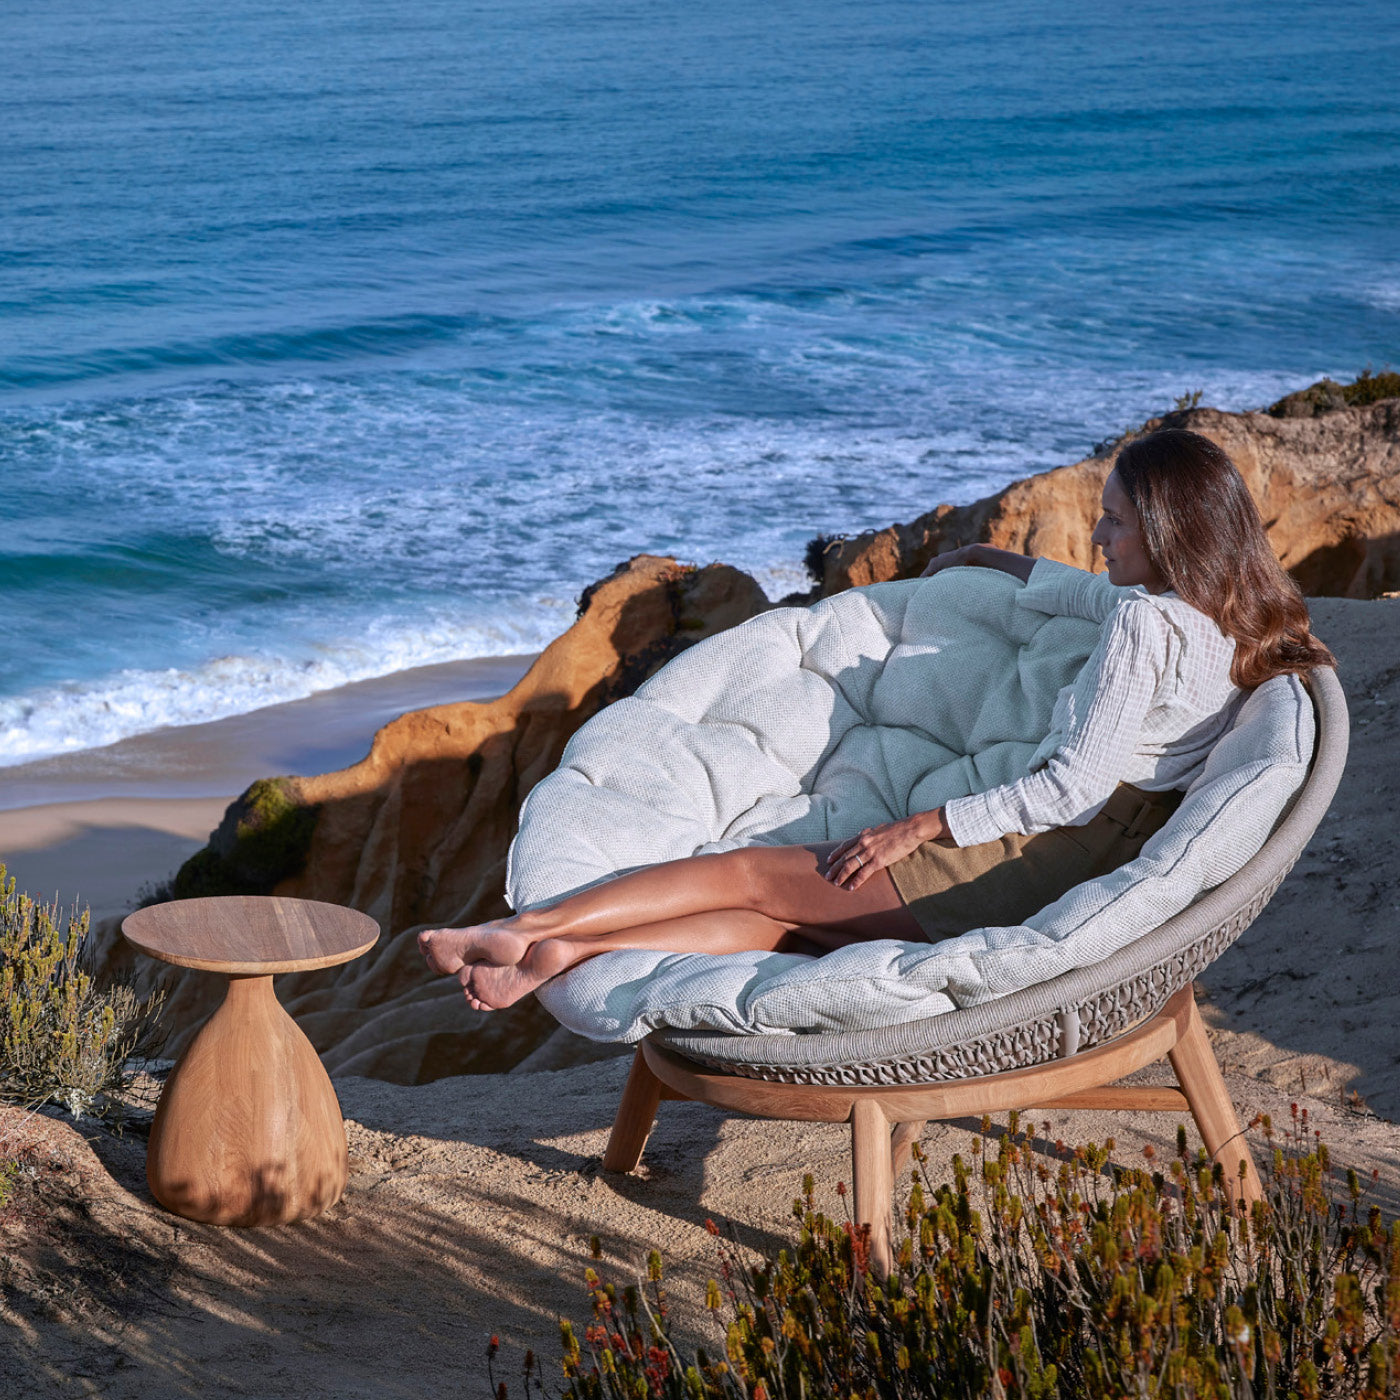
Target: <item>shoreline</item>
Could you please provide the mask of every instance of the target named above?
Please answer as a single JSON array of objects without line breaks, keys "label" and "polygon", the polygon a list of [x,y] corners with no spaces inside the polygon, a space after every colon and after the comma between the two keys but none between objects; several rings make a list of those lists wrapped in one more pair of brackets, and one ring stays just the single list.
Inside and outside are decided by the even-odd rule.
[{"label": "shoreline", "polygon": [[474,658],[407,669],[212,721],[155,729],[108,745],[49,756],[0,768],[0,811],[114,797],[203,797],[241,791],[256,778],[277,775],[306,776],[350,765],[367,755],[375,731],[407,711],[451,702],[489,700],[507,692],[525,673],[537,654]]},{"label": "shoreline", "polygon": [[313,774],[349,766],[367,755],[375,731],[407,711],[451,702],[489,700],[507,692],[534,662],[533,654],[470,659],[415,668],[203,724],[159,729],[108,745],[0,769],[0,859],[21,889],[36,897],[91,908],[93,921],[129,910],[141,887],[164,879],[204,844],[234,797],[258,778],[292,773]]}]

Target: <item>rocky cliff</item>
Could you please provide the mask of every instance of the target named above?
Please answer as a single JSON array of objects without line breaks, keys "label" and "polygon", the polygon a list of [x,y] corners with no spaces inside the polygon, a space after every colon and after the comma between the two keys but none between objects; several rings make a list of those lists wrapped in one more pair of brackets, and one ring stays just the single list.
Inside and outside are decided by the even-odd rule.
[{"label": "rocky cliff", "polygon": [[[1308,595],[1365,598],[1400,589],[1400,398],[1360,407],[1346,407],[1306,417],[1191,409],[1148,421],[1138,432],[1182,426],[1209,436],[1227,450],[1251,487],[1277,554]],[[917,575],[935,553],[977,541],[1057,559],[1085,568],[1095,566],[1089,536],[1098,515],[1100,490],[1123,438],[1082,461],[1012,483],[1002,491],[966,506],[942,505],[909,523],[831,543],[823,556],[822,596],[872,582]]]},{"label": "rocky cliff", "polygon": [[[532,1000],[493,1016],[469,1011],[454,980],[430,978],[413,945],[417,928],[476,921],[504,913],[504,861],[520,805],[533,783],[556,766],[569,736],[602,705],[631,691],[675,653],[770,606],[752,578],[722,564],[696,569],[642,555],[587,591],[576,624],[548,648],[514,690],[494,702],[444,705],[405,715],[379,731],[364,761],[338,773],[258,782],[233,805],[208,847],[181,869],[170,892],[179,896],[240,891],[302,896],[358,907],[377,917],[385,933],[371,954],[340,968],[279,979],[279,994],[334,1072],[415,1084],[447,1075],[508,1069],[540,1051],[556,1028]],[[1261,506],[1276,552],[1309,593],[1365,598],[1400,588],[1400,398],[1362,406],[1332,405],[1305,416],[1187,410],[1142,426],[1187,426],[1217,440],[1236,460]],[[912,522],[828,545],[813,598],[854,586],[917,574],[935,552],[979,540],[1091,567],[1089,537],[1116,444],[1078,463],[1028,478],[969,506],[941,506]],[[170,1053],[179,1053],[220,993],[215,979],[156,968],[126,951],[113,920],[97,938],[105,966],[145,985],[163,979],[169,992]]]}]

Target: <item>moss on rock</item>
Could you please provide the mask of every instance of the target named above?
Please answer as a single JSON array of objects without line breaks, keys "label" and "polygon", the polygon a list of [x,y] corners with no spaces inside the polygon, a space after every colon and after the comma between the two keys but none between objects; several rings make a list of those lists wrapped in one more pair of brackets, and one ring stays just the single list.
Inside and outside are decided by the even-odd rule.
[{"label": "moss on rock", "polygon": [[184,863],[173,879],[169,893],[175,899],[236,894],[268,894],[282,880],[300,873],[304,868],[320,808],[301,802],[288,778],[273,778],[257,780],[231,805],[207,846]]}]

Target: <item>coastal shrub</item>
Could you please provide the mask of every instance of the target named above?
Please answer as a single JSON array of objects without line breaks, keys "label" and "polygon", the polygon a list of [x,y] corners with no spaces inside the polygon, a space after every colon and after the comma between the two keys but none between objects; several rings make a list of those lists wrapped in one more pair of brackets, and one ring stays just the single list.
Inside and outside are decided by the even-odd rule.
[{"label": "coastal shrub", "polygon": [[[647,1283],[621,1288],[587,1271],[594,1318],[584,1329],[562,1322],[564,1390],[569,1400],[620,1400],[651,1396],[690,1400],[784,1400],[811,1397],[1067,1400],[1242,1400],[1246,1397],[1375,1400],[1400,1395],[1400,1224],[1384,1222],[1354,1173],[1333,1173],[1328,1151],[1295,1108],[1293,1126],[1281,1142],[1263,1119],[1272,1157],[1264,1199],[1247,1217],[1230,1207],[1222,1174],[1179,1133],[1176,1154],[1161,1170],[1145,1147],[1146,1169],[1110,1169],[1114,1143],[1054,1149],[1058,1165],[1037,1156],[1015,1119],[992,1155],[974,1138],[971,1160],[954,1157],[952,1183],[932,1184],[921,1152],[891,1277],[873,1275],[865,1234],[816,1210],[811,1177],[793,1208],[801,1229],[796,1245],[755,1267],[724,1243],[705,1303],[722,1344],[684,1356],[675,1342],[659,1255],[651,1254]],[[545,1393],[542,1369],[531,1355],[522,1378],[525,1395]]]},{"label": "coastal shrub", "polygon": [[804,567],[813,584],[819,587],[825,583],[826,555],[832,546],[841,543],[849,537],[839,534],[818,534],[808,541],[804,549],[803,560]]},{"label": "coastal shrub", "polygon": [[1348,405],[1365,405],[1390,398],[1400,397],[1400,372],[1389,371],[1373,374],[1368,366],[1352,384],[1340,387],[1343,397]]},{"label": "coastal shrub", "polygon": [[118,1112],[114,1093],[125,1083],[125,1066],[132,1055],[152,1049],[161,997],[141,1001],[127,985],[99,986],[82,965],[82,953],[90,922],[88,911],[62,918],[56,905],[44,905],[19,892],[0,863],[0,1100],[31,1107],[59,1102],[77,1116]]},{"label": "coastal shrub", "polygon": [[1377,374],[1367,366],[1350,385],[1326,378],[1284,397],[1270,406],[1266,412],[1276,417],[1313,417],[1350,406],[1364,406],[1386,399],[1400,397],[1400,372],[1385,370]]}]

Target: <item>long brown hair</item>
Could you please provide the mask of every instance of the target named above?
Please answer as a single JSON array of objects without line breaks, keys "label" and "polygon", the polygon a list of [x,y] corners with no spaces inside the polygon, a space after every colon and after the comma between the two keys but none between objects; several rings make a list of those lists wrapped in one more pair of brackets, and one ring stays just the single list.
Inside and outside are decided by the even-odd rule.
[{"label": "long brown hair", "polygon": [[1281,567],[1269,543],[1258,509],[1231,458],[1209,438],[1184,429],[1163,429],[1133,441],[1122,449],[1114,463],[1120,482],[1135,507],[1148,560],[1161,578],[1185,601],[1211,618],[1237,644],[1230,677],[1238,687],[1251,688],[1274,676],[1336,665],[1332,652],[1312,634],[1307,608],[1297,584]]}]

